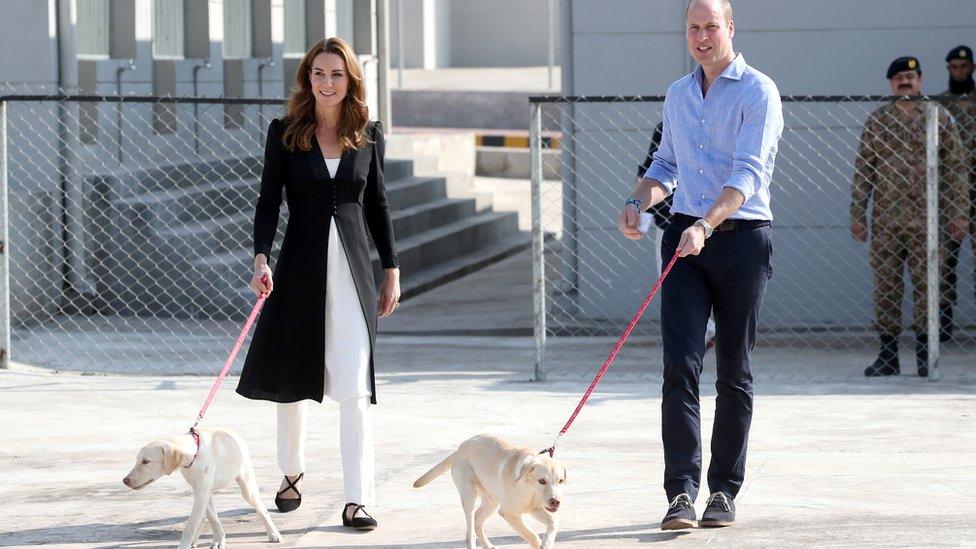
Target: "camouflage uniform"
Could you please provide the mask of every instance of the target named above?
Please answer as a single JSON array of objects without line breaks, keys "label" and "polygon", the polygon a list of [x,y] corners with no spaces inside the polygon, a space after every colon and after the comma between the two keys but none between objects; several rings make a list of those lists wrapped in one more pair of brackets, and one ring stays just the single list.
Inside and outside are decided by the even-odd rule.
[{"label": "camouflage uniform", "polygon": [[[967,180],[968,184],[970,231],[974,253],[976,253],[976,231],[976,97],[969,95],[962,95],[943,103],[955,120],[963,150],[964,169],[968,172]],[[949,241],[947,247],[947,254],[945,267],[946,301],[955,306],[957,298],[957,274],[958,256],[962,243],[954,241]],[[943,96],[954,96],[950,90],[942,92]],[[952,315],[951,311],[942,313],[951,321]]]},{"label": "camouflage uniform", "polygon": [[[916,333],[924,333],[927,329],[926,289],[926,126],[925,103],[916,101],[907,114],[894,103],[879,108],[868,117],[861,139],[852,185],[851,222],[867,225],[867,209],[869,200],[873,200],[871,220],[871,265],[874,271],[875,287],[875,327],[882,336],[896,337],[901,331],[901,305],[904,288],[903,271],[906,262],[913,285],[914,325]],[[945,109],[939,106],[940,184],[939,200],[940,214],[940,232],[944,233],[946,221],[968,217],[968,211],[963,207],[968,200],[963,172],[962,152],[958,132]],[[948,238],[942,234],[940,254],[945,257],[944,243]]]}]

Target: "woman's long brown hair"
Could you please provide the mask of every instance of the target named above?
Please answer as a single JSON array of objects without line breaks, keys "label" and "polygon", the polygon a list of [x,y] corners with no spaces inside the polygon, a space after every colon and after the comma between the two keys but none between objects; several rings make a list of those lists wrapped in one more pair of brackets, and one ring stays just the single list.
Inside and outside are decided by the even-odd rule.
[{"label": "woman's long brown hair", "polygon": [[287,103],[285,119],[288,123],[283,136],[284,145],[289,152],[310,150],[317,123],[315,108],[316,101],[310,82],[310,76],[314,58],[323,53],[332,53],[341,57],[345,63],[346,70],[349,80],[346,97],[342,101],[337,129],[338,139],[343,151],[361,147],[366,143],[365,129],[368,123],[368,108],[365,101],[365,88],[362,69],[351,46],[341,38],[334,37],[319,42],[312,46],[305,55],[295,74],[295,86]]}]

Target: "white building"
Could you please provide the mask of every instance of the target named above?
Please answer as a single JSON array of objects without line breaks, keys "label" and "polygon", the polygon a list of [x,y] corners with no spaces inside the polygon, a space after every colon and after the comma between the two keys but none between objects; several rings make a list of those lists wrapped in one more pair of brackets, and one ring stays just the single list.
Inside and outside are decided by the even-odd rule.
[{"label": "white building", "polygon": [[[784,104],[787,129],[780,147],[772,193],[775,233],[775,269],[764,307],[763,319],[784,326],[870,326],[873,310],[871,294],[873,287],[867,248],[849,237],[850,175],[864,119],[878,104],[792,104]],[[919,58],[924,75],[923,93],[938,94],[947,88],[946,53],[958,44],[976,45],[976,2],[965,0],[923,2],[916,0],[732,0],[735,25],[734,46],[752,66],[772,77],[783,95],[854,95],[891,93],[884,73],[892,59],[910,54]],[[562,128],[575,134],[573,157],[564,156],[566,196],[564,227],[577,235],[579,268],[580,306],[585,316],[627,319],[648,289],[651,242],[629,247],[618,234],[615,217],[632,188],[636,165],[644,158],[654,124],[660,119],[660,104],[646,104],[635,119],[611,121],[610,108],[594,104],[575,107],[575,122]],[[563,95],[664,95],[668,85],[696,67],[684,44],[684,0],[560,0],[562,88]],[[960,268],[960,316],[974,320],[971,247],[964,245]],[[613,124],[622,124],[626,132],[607,131]]]}]

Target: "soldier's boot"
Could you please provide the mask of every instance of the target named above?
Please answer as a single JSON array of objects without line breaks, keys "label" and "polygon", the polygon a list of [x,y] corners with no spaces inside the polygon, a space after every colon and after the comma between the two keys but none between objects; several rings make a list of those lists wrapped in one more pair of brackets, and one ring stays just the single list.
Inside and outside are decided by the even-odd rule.
[{"label": "soldier's boot", "polygon": [[952,339],[953,329],[953,308],[951,304],[947,305],[942,305],[940,312],[940,334],[939,338],[941,343],[946,343]]},{"label": "soldier's boot", "polygon": [[897,375],[900,373],[900,367],[898,355],[898,342],[896,337],[892,336],[881,336],[881,345],[879,355],[872,365],[867,367],[864,372],[864,376],[871,377]]},{"label": "soldier's boot", "polygon": [[920,377],[928,377],[928,341],[927,334],[923,333],[916,334],[916,349],[917,375]]}]

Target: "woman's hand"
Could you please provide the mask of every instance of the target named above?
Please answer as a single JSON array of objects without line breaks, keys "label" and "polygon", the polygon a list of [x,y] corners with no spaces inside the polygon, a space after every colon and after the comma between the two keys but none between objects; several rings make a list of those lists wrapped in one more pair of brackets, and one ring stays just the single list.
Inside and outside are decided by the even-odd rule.
[{"label": "woman's hand", "polygon": [[380,291],[378,310],[380,319],[386,317],[393,313],[395,309],[399,306],[400,295],[399,270],[398,268],[385,269],[385,278],[381,286]]},{"label": "woman's hand", "polygon": [[253,275],[249,286],[255,291],[258,296],[265,294],[266,297],[273,289],[272,272],[263,253],[258,255],[255,259]]}]

